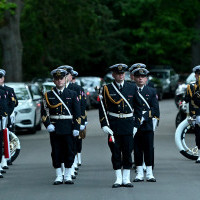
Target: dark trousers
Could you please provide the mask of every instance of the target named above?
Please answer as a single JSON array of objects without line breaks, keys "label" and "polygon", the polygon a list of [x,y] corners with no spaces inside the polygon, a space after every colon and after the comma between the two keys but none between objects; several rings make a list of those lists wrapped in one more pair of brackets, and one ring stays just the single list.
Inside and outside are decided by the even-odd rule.
[{"label": "dark trousers", "polygon": [[1,129],[0,134],[0,163],[1,163],[3,152],[3,132]]},{"label": "dark trousers", "polygon": [[82,149],[82,139],[79,139],[78,137],[77,142],[77,153],[81,153]]},{"label": "dark trousers", "polygon": [[51,155],[52,157],[52,163],[54,168],[60,168],[62,163],[64,162],[65,167],[70,169],[74,161],[74,155],[75,157],[74,150],[74,139],[72,135],[61,135],[55,134],[55,132],[52,133],[50,133],[50,140],[52,151]]},{"label": "dark trousers", "polygon": [[195,138],[196,144],[199,150],[200,148],[200,129],[199,125],[196,124],[195,127]]},{"label": "dark trousers", "polygon": [[114,136],[115,140],[115,143],[111,142],[109,142],[109,136],[108,139],[108,144],[110,148],[112,155],[111,159],[113,167],[114,170],[121,169],[123,166],[123,169],[131,169],[132,165],[132,159],[131,155],[133,147],[133,136],[131,135],[116,135]]},{"label": "dark trousers", "polygon": [[135,165],[138,166],[142,166],[143,164],[143,157],[145,162],[146,166],[153,166],[154,158],[154,132],[152,131],[144,131],[138,130],[134,138],[134,155]]}]

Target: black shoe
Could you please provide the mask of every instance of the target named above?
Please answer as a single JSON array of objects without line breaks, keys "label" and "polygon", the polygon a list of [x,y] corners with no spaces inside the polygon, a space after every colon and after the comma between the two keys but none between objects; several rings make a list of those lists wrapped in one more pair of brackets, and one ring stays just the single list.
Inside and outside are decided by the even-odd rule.
[{"label": "black shoe", "polygon": [[71,176],[72,179],[76,179],[76,176],[74,175]]},{"label": "black shoe", "polygon": [[112,188],[117,188],[121,187],[121,185],[117,183],[114,183],[112,186]]},{"label": "black shoe", "polygon": [[8,160],[7,163],[7,165],[12,165],[12,161],[10,160]]},{"label": "black shoe", "polygon": [[3,178],[3,175],[0,175],[0,178]]},{"label": "black shoe", "polygon": [[132,181],[135,182],[143,182],[144,180],[145,179],[140,179],[136,178]]},{"label": "black shoe", "polygon": [[134,187],[132,183],[126,183],[128,184],[123,184],[123,187]]},{"label": "black shoe", "polygon": [[75,183],[71,180],[67,180],[66,182],[65,180],[65,184],[73,184]]},{"label": "black shoe", "polygon": [[1,168],[5,169],[9,169],[9,167],[7,166],[5,166]]},{"label": "black shoe", "polygon": [[81,164],[78,164],[78,166],[81,166]]},{"label": "black shoe", "polygon": [[196,160],[196,163],[200,163],[200,160]]},{"label": "black shoe", "polygon": [[60,181],[56,181],[52,184],[55,185],[59,185],[64,183]]},{"label": "black shoe", "polygon": [[0,170],[0,173],[6,173],[6,171],[4,170]]},{"label": "black shoe", "polygon": [[76,175],[78,175],[78,172],[76,171],[73,173]]},{"label": "black shoe", "polygon": [[79,170],[79,168],[77,167],[75,167],[75,170]]},{"label": "black shoe", "polygon": [[151,178],[146,180],[148,182],[156,182],[156,179],[155,178]]}]

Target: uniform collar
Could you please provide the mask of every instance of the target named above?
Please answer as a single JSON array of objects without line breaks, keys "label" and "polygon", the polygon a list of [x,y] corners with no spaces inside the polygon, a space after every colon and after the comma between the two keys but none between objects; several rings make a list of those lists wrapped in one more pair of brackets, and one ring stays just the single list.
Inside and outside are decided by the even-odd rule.
[{"label": "uniform collar", "polygon": [[144,85],[141,87],[139,87],[137,86],[138,91],[139,89],[140,88],[141,88],[141,92],[143,90],[144,86]]},{"label": "uniform collar", "polygon": [[56,89],[59,94],[60,92],[61,91],[63,94],[63,92],[65,88],[62,89],[62,90],[59,90],[57,87]]},{"label": "uniform collar", "polygon": [[115,82],[119,89],[120,85],[123,87],[124,85],[124,81],[121,83],[117,83],[115,80]]}]

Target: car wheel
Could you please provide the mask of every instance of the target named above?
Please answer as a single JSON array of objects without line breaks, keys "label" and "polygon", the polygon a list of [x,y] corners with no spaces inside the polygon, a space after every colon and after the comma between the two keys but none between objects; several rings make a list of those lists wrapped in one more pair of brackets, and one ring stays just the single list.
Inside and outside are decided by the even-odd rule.
[{"label": "car wheel", "polygon": [[38,122],[40,123],[36,126],[36,130],[40,131],[41,129],[41,122]]}]

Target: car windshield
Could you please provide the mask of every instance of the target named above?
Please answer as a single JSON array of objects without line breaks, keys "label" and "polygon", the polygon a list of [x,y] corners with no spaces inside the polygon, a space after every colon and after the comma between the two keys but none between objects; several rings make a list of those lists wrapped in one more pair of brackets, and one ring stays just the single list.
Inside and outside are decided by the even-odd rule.
[{"label": "car windshield", "polygon": [[52,84],[51,86],[51,84],[47,85],[44,84],[43,87],[43,91],[44,93],[50,91],[55,85]]},{"label": "car windshield", "polygon": [[29,100],[30,98],[29,94],[27,90],[27,88],[23,87],[25,88],[14,88],[15,93],[18,100]]},{"label": "car windshield", "polygon": [[83,86],[89,88],[87,87],[92,87],[93,88],[97,86],[101,86],[101,79],[99,78],[82,78],[81,81],[81,83]]},{"label": "car windshield", "polygon": [[160,72],[156,71],[152,71],[150,72],[152,76],[157,78],[164,79],[168,78],[168,73],[166,72],[162,72],[158,71]]},{"label": "car windshield", "polygon": [[186,80],[186,84],[188,84],[192,82],[195,82],[196,81],[195,74],[196,73],[191,73]]}]

